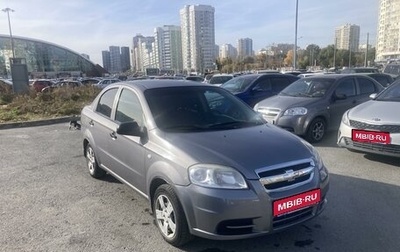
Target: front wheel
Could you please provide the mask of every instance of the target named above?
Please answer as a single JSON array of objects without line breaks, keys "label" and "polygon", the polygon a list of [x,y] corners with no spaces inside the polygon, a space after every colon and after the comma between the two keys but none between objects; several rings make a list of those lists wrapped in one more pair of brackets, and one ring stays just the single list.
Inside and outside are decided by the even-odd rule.
[{"label": "front wheel", "polygon": [[311,143],[315,143],[320,142],[323,138],[325,134],[326,130],[326,125],[325,120],[324,120],[321,118],[315,118],[310,124],[307,131],[306,136],[307,141],[308,141]]},{"label": "front wheel", "polygon": [[180,246],[190,241],[192,237],[189,231],[187,221],[185,215],[176,195],[171,186],[167,184],[164,184],[157,188],[153,200],[153,212],[155,216],[156,224],[159,230],[163,237],[166,241],[174,246]]},{"label": "front wheel", "polygon": [[86,148],[86,157],[87,165],[89,172],[90,175],[95,178],[99,178],[103,177],[106,173],[103,169],[100,168],[97,162],[94,150],[90,144],[88,144]]}]

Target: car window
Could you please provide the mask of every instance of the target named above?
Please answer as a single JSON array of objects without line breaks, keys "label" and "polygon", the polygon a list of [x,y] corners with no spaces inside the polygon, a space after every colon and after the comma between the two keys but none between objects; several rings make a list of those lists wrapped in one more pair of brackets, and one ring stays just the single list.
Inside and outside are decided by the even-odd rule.
[{"label": "car window", "polygon": [[385,87],[389,85],[391,82],[392,84],[392,80],[390,80],[390,78],[386,76],[383,76],[378,75],[374,76],[370,76],[377,81]]},{"label": "car window", "polygon": [[357,95],[356,94],[356,89],[355,82],[353,78],[347,78],[349,79],[342,80],[337,87],[335,93],[338,95],[345,95],[348,97]]},{"label": "car window", "polygon": [[107,117],[111,117],[111,114],[114,100],[118,89],[116,88],[108,90],[100,97],[100,98],[96,108],[96,111],[103,115]]},{"label": "car window", "polygon": [[115,117],[115,120],[119,122],[123,122],[136,121],[140,127],[143,125],[143,114],[139,99],[138,98],[136,94],[130,90],[124,88],[122,91],[118,101]]},{"label": "car window", "polygon": [[270,84],[269,78],[265,78],[261,79],[257,85],[253,88],[254,90],[263,91],[271,91],[272,87],[271,86],[271,82]]},{"label": "car window", "polygon": [[284,77],[272,77],[271,79],[270,77],[271,87],[273,92],[279,92],[289,85],[291,82],[290,80]]},{"label": "car window", "polygon": [[228,90],[232,92],[242,92],[248,88],[255,79],[259,76],[255,75],[248,75],[246,76],[241,76],[234,78],[231,79],[223,84],[221,87]]},{"label": "car window", "polygon": [[358,78],[358,84],[359,86],[360,94],[371,94],[375,92],[375,85],[372,81],[365,78]]}]

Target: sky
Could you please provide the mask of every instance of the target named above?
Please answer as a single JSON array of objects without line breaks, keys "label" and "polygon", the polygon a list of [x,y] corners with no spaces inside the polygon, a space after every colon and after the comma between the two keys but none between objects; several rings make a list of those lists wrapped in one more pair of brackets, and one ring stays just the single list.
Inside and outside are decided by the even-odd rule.
[{"label": "sky", "polygon": [[[0,0],[0,9],[10,8],[15,11],[10,13],[10,21],[13,35],[41,40],[62,46],[80,54],[88,54],[93,62],[102,65],[101,51],[109,50],[109,46],[132,46],[132,39],[135,35],[154,36],[154,28],[166,25],[180,25],[179,11],[186,5],[201,4],[210,5],[215,8],[215,37],[217,45],[228,44],[236,46],[238,38],[251,38],[253,42],[253,48],[256,52],[274,43],[295,43],[296,0],[199,0],[195,1],[183,0],[33,0]],[[300,48],[304,48],[310,44],[316,44],[323,48],[334,43],[334,34],[335,28],[347,24],[360,25],[360,44],[366,44],[369,33],[369,44],[375,45],[377,31],[379,0],[298,0],[298,14],[297,43]],[[7,13],[0,11],[0,34],[9,35]]]}]

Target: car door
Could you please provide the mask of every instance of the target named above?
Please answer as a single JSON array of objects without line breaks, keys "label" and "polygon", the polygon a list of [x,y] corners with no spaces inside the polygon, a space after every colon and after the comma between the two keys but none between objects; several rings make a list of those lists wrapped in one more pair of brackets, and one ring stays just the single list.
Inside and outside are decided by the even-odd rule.
[{"label": "car door", "polygon": [[247,103],[252,107],[258,102],[272,95],[272,89],[269,76],[262,76],[257,79],[254,82],[249,88],[248,95]]},{"label": "car door", "polygon": [[118,88],[114,88],[106,91],[100,97],[92,114],[89,115],[88,124],[94,143],[93,143],[98,162],[103,166],[110,168],[112,159],[108,147],[109,133],[112,128],[115,127],[114,123],[111,118],[113,111],[112,111],[114,104]]},{"label": "car door", "polygon": [[371,79],[367,78],[363,76],[358,76],[356,77],[357,83],[357,104],[359,104],[369,100],[370,99],[369,97],[371,94],[380,92],[383,88],[383,85],[382,87],[378,86],[381,84],[376,83]]},{"label": "car door", "polygon": [[[145,168],[144,164],[145,158],[145,150],[143,146],[142,138],[138,136],[119,135],[114,130],[109,132],[108,146],[110,154],[112,157],[112,168],[116,171],[117,175],[141,192],[145,192]],[[115,115],[114,120],[117,125],[124,122],[134,121],[137,122],[140,127],[144,128],[144,117],[142,108],[138,97],[133,90],[124,87],[121,91],[115,104]]]},{"label": "car door", "polygon": [[[328,109],[330,117],[330,129],[338,129],[341,121],[342,116],[344,112],[357,104],[358,100],[357,94],[356,81],[354,77],[347,77],[339,80],[335,88],[333,93],[332,102]],[[337,98],[341,96],[343,98]]]}]

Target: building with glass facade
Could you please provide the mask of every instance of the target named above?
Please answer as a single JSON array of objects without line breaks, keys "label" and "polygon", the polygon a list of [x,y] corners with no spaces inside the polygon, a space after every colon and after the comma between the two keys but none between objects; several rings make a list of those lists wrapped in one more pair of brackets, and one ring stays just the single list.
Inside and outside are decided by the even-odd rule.
[{"label": "building with glass facade", "polygon": [[[27,66],[29,78],[49,78],[72,77],[100,77],[107,73],[101,66],[92,62],[78,53],[64,47],[47,42],[28,38],[13,36],[13,39],[15,58],[21,58],[25,59]],[[6,78],[10,78],[11,74],[10,60],[13,56],[10,36],[0,34],[0,77]]]}]

